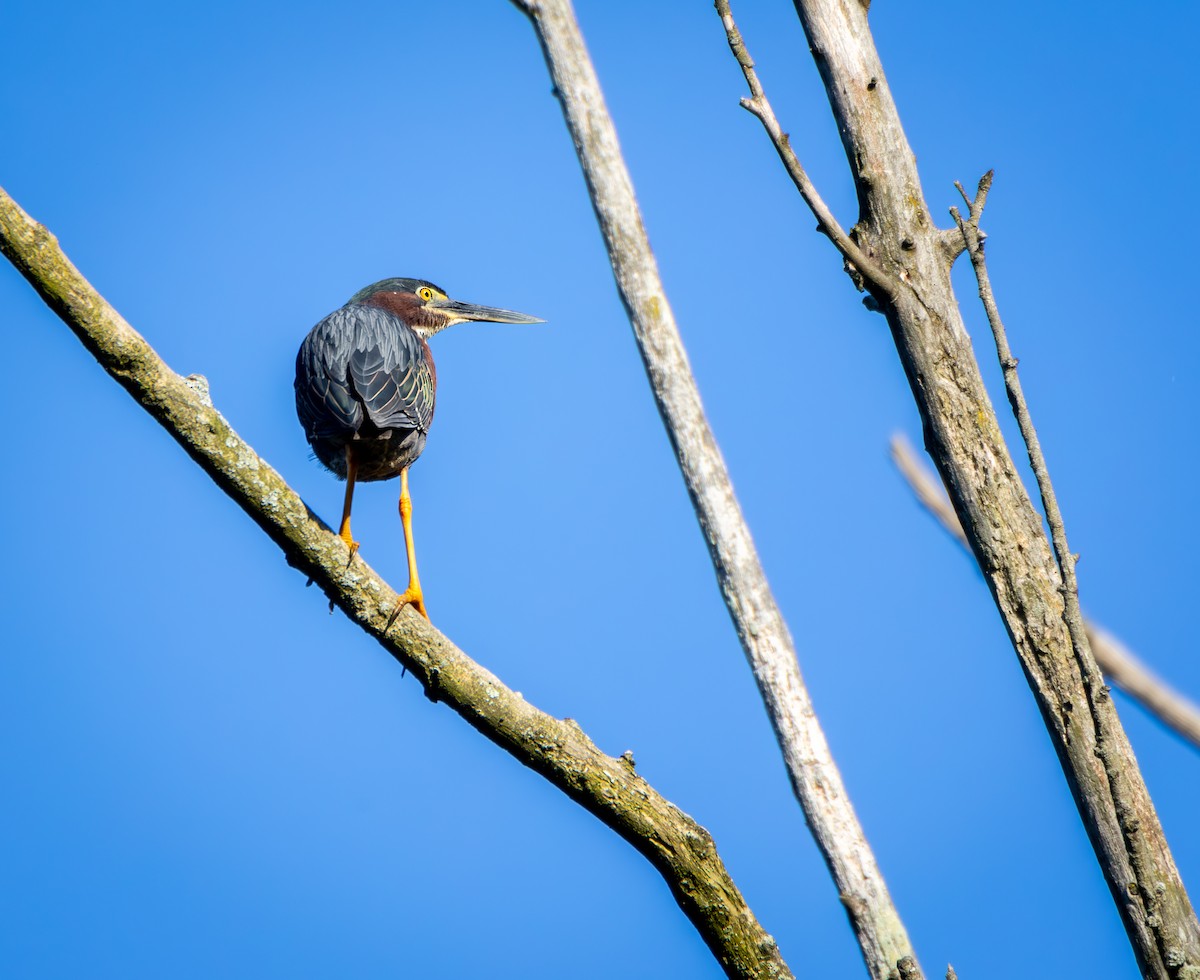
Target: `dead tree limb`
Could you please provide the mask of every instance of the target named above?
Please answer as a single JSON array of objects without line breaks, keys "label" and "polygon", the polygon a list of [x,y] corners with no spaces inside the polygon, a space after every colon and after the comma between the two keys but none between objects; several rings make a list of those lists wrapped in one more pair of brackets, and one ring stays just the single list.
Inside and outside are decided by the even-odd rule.
[{"label": "dead tree limb", "polygon": [[[512,0],[533,22],[582,168],[609,255],[616,283],[635,335],[645,369],[708,547],[718,582],[773,725],[795,793],[836,884],[872,976],[884,980],[904,961],[912,976],[919,976],[915,953],[855,813],[816,717],[797,662],[794,642],[771,591],[723,459],[710,428],[658,270],[600,86],[568,0]],[[826,209],[827,234],[849,243]]]},{"label": "dead tree limb", "polygon": [[[857,191],[860,217],[849,233],[856,253],[839,246],[850,265],[861,252],[884,279],[856,270],[855,283],[870,292],[872,305],[886,316],[923,423],[926,445],[943,479],[1029,681],[1143,973],[1153,977],[1194,977],[1200,974],[1200,928],[1130,746],[1106,690],[1085,633],[1071,625],[1070,593],[1037,513],[1018,476],[981,376],[951,283],[950,267],[957,250],[931,219],[916,164],[873,41],[866,6],[859,0],[795,0],[795,6],[834,114]],[[732,20],[728,0],[716,0],[728,37]],[[746,59],[729,39],[744,72]]]},{"label": "dead tree limb", "polygon": [[417,613],[400,614],[389,631],[388,626],[398,595],[360,557],[351,557],[341,539],[313,515],[280,475],[243,440],[213,406],[203,386],[177,375],[70,263],[53,236],[0,189],[0,249],[100,363],[282,550],[288,562],[319,585],[329,598],[420,681],[429,699],[447,704],[483,735],[548,780],[633,845],[662,874],[676,900],[731,978],[791,978],[775,942],[756,920],[724,866],[707,831],[655,791],[624,758],[612,758],[598,749],[572,719],[557,719],[531,705],[471,659]]}]

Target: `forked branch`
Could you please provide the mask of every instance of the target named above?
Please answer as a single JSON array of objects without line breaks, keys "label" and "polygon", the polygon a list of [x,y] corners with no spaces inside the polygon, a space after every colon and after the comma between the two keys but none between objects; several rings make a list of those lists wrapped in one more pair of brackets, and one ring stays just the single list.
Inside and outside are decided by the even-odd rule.
[{"label": "forked branch", "polygon": [[[873,40],[865,6],[854,0],[793,0],[831,106],[861,206],[853,240],[891,286],[871,292],[886,317],[923,423],[926,445],[944,482],[1025,672],[1144,975],[1179,979],[1200,973],[1200,928],[1145,784],[1089,646],[1078,609],[1073,566],[1056,504],[1049,502],[1054,548],[1018,475],[976,361],[949,274],[956,248],[931,220],[916,163]],[[960,230],[980,254],[981,235],[968,217]],[[1016,368],[1005,341],[999,349],[1008,374]],[[969,202],[978,216],[984,194]]]},{"label": "forked branch", "polygon": [[760,120],[796,188],[817,219],[818,229],[828,237],[842,254],[855,278],[886,294],[891,292],[895,282],[883,273],[842,228],[819,193],[791,145],[789,136],[782,129],[757,74],[754,62],[734,21],[728,0],[716,0],[715,6],[725,28],[728,44],[742,71],[751,91],[751,97],[741,99],[741,105]]}]

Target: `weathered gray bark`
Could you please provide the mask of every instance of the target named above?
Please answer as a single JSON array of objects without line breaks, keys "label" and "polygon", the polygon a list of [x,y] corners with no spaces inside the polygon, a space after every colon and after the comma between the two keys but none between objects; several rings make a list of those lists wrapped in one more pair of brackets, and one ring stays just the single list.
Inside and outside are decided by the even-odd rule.
[{"label": "weathered gray bark", "polygon": [[662,874],[680,906],[731,978],[791,978],[775,942],[755,919],[721,861],[706,830],[664,798],[634,771],[632,757],[612,758],[599,750],[572,719],[559,720],[535,708],[472,660],[416,612],[403,614],[387,629],[398,595],[358,557],[350,558],[342,540],[312,514],[285,481],[241,439],[211,403],[204,384],[176,375],[70,263],[51,234],[27,216],[0,188],[0,249],[103,366],[169,433],[204,470],[282,549],[288,562],[316,582],[335,604],[420,680],[429,699],[444,702],[490,740],[539,773],[632,844]]},{"label": "weathered gray bark", "polygon": [[[1037,513],[1016,472],[980,374],[951,284],[950,266],[963,247],[960,231],[941,232],[931,220],[916,165],[874,45],[863,0],[794,0],[834,113],[858,193],[859,220],[849,234],[857,248],[844,251],[855,277],[887,319],[923,421],[926,446],[938,467],[1028,678],[1145,976],[1200,977],[1200,927],[1172,858],[1149,795],[1083,630],[1070,631],[1064,582]],[[730,32],[730,43],[749,76],[748,60]],[[726,0],[716,2],[729,31],[733,23]],[[782,157],[791,151],[772,133]]]},{"label": "weathered gray bark", "polygon": [[621,295],[661,414],[708,547],[720,587],[778,739],[793,788],[847,910],[867,966],[877,980],[893,976],[920,977],[915,954],[836,767],[800,673],[793,640],[772,593],[704,410],[642,220],[611,117],[568,0],[513,0],[528,15],[538,35],[583,171]]}]

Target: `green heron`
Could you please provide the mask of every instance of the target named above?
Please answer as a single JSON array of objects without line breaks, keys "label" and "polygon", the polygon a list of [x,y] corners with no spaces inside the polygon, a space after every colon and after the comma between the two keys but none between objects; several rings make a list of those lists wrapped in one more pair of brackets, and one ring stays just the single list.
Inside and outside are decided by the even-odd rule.
[{"label": "green heron", "polygon": [[434,412],[437,375],[427,339],[444,328],[467,320],[522,324],[544,322],[538,318],[511,311],[454,301],[432,283],[418,279],[391,278],[373,284],[357,292],[346,305],[321,320],[306,337],[297,354],[295,386],[297,414],[316,458],[346,484],[340,535],[354,555],[359,545],[351,535],[350,514],[355,482],[401,478],[399,509],[402,522],[410,581],[395,610],[409,604],[428,619],[416,566],[411,523],[412,508],[407,479],[408,469],[423,451]]}]

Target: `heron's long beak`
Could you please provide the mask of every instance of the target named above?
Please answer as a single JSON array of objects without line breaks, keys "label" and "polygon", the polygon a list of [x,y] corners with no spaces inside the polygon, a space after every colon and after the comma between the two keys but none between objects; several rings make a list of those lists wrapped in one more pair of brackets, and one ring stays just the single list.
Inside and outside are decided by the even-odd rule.
[{"label": "heron's long beak", "polygon": [[431,305],[450,314],[456,320],[482,321],[515,324],[523,324],[544,323],[543,319],[517,312],[446,299]]}]

